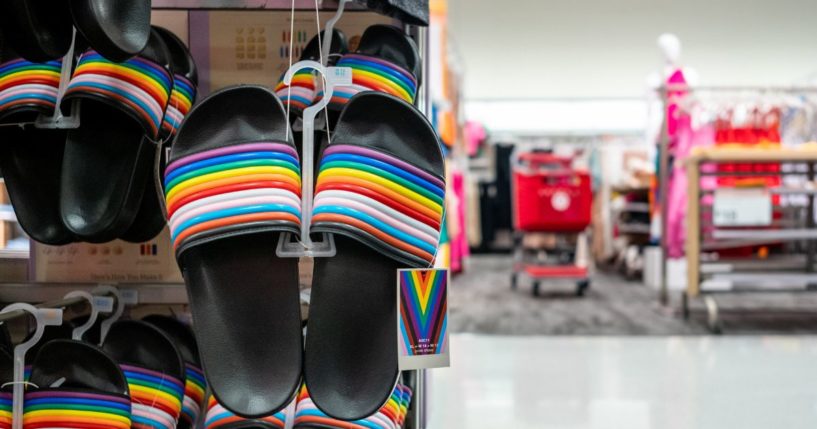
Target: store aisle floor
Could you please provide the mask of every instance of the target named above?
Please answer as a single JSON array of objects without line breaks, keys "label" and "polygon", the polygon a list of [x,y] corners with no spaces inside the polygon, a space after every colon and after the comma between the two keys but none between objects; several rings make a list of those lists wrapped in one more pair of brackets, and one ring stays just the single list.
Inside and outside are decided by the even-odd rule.
[{"label": "store aisle floor", "polygon": [[[704,311],[695,311],[692,321],[685,321],[678,315],[680,292],[672,292],[674,301],[669,308],[658,305],[657,292],[638,282],[628,282],[618,275],[597,270],[589,294],[583,298],[576,297],[574,283],[565,281],[543,282],[541,297],[532,297],[530,281],[521,281],[518,290],[510,290],[511,257],[507,255],[476,255],[471,257],[465,273],[454,278],[450,294],[450,324],[452,332],[461,332],[506,335],[692,335],[707,334]],[[723,310],[724,329],[727,334],[765,334],[770,333],[817,334],[817,293],[763,295],[747,294],[716,297]],[[703,309],[702,302],[696,302],[694,308]]]},{"label": "store aisle floor", "polygon": [[817,427],[817,391],[813,382],[817,379],[817,337],[625,337],[513,337],[461,335],[452,337],[452,368],[430,371],[428,429],[489,428],[540,429],[616,429],[684,429],[763,428],[812,429]]}]

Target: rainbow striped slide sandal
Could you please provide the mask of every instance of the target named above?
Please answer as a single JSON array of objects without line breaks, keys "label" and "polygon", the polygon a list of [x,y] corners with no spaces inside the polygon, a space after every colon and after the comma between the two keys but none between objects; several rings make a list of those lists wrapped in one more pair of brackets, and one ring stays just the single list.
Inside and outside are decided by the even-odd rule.
[{"label": "rainbow striped slide sandal", "polygon": [[285,232],[300,234],[301,188],[300,163],[281,101],[273,92],[261,86],[243,85],[220,90],[193,107],[179,130],[173,145],[164,180],[171,236],[178,263],[184,275],[200,353],[210,388],[220,403],[235,414],[251,418],[274,414],[292,401],[300,384],[303,355],[303,342],[301,330],[298,260],[294,258],[277,258],[276,251],[279,235]]},{"label": "rainbow striped slide sandal", "polygon": [[140,206],[147,178],[153,170],[154,143],[158,138],[171,94],[173,79],[169,66],[169,55],[161,36],[153,31],[147,48],[138,56],[123,63],[113,63],[92,49],[83,53],[69,83],[62,107],[79,99],[80,109],[80,127],[68,132],[64,161],[65,168],[62,173],[61,212],[63,221],[68,229],[87,242],[106,242],[119,237],[132,225]]},{"label": "rainbow striped slide sandal", "polygon": [[132,401],[132,429],[175,429],[181,416],[185,385],[185,368],[180,353],[171,339],[159,329],[145,322],[128,320],[115,322],[112,326],[101,348],[118,363],[127,381]]},{"label": "rainbow striped slide sandal", "polygon": [[[361,92],[376,91],[396,96],[411,104],[414,103],[420,83],[421,63],[416,43],[400,29],[389,25],[374,25],[367,28],[361,37],[356,51],[345,55],[337,62],[336,67],[348,67],[352,69],[353,85],[335,88],[329,106],[329,127],[333,129],[340,112],[353,96]],[[323,92],[319,90],[316,99],[323,99]]]},{"label": "rainbow striped slide sandal", "polygon": [[402,99],[378,92],[364,92],[353,97],[342,112],[331,144],[324,148],[319,166],[311,232],[333,234],[337,249],[335,258],[316,258],[309,320],[306,339],[305,380],[315,405],[329,416],[343,420],[358,420],[374,414],[388,401],[398,377],[397,332],[397,270],[403,268],[424,268],[433,265],[439,241],[445,193],[444,163],[439,140],[430,123],[419,111]]},{"label": "rainbow striped slide sandal", "polygon": [[[76,236],[63,225],[60,213],[60,184],[66,136],[66,131],[6,126],[0,128],[0,164],[9,194],[20,225],[29,236],[36,241],[52,245],[70,244]],[[0,123],[5,124],[34,121],[40,114],[53,115],[56,105],[62,61],[58,60],[35,64],[5,50],[0,55]]]},{"label": "rainbow striped slide sandal", "polygon": [[195,428],[203,407],[206,389],[206,381],[204,376],[194,335],[190,327],[173,317],[161,315],[150,315],[141,320],[162,330],[176,345],[185,363],[185,388],[181,415],[177,429],[190,429]]},{"label": "rainbow striped slide sandal", "polygon": [[[133,422],[131,391],[123,371],[111,358],[94,346],[79,341],[69,340],[54,340],[44,345],[35,357],[24,404],[23,425],[24,429],[73,428],[130,429]],[[0,421],[2,421],[2,405],[0,405]]]},{"label": "rainbow striped slide sandal", "polygon": [[[13,400],[12,387],[8,385],[0,391],[0,429],[12,429],[12,420]],[[11,345],[10,341],[6,345],[10,348],[0,347],[0,386],[13,381],[13,358],[11,355]]]},{"label": "rainbow striped slide sandal", "polygon": [[[163,142],[159,155],[159,176],[162,177],[166,166],[165,149],[169,148],[182,121],[192,107],[197,95],[198,74],[196,64],[184,42],[175,34],[164,28],[153,26],[154,30],[160,35],[167,46],[171,61],[171,70],[173,74],[173,83],[170,100],[163,120],[159,139]],[[124,240],[135,243],[147,242],[157,236],[166,227],[166,221],[159,198],[163,199],[163,192],[157,189],[157,182],[154,174],[149,174],[146,180],[144,195],[138,212],[130,228],[120,237]],[[152,157],[151,167],[155,165],[156,159]]]}]

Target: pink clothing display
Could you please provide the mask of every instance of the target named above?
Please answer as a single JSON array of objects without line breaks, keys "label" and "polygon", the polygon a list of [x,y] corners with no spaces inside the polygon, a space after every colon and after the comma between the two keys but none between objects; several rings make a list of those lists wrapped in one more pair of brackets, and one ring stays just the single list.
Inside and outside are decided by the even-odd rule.
[{"label": "pink clothing display", "polygon": [[[714,146],[715,138],[715,127],[709,123],[698,129],[693,129],[688,116],[684,120],[678,121],[676,131],[677,143],[674,151],[675,162],[671,167],[670,182],[668,187],[667,208],[668,217],[667,222],[667,234],[668,254],[670,258],[676,258],[683,257],[685,253],[686,221],[688,187],[686,169],[683,161],[688,157],[694,147]],[[701,183],[701,189],[713,189],[718,185],[713,177],[703,176]]]}]

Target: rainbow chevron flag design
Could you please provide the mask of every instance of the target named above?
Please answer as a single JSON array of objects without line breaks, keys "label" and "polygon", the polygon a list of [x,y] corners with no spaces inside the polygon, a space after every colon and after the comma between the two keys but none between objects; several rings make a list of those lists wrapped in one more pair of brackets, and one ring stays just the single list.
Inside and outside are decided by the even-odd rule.
[{"label": "rainbow chevron flag design", "polygon": [[446,335],[447,321],[447,296],[448,274],[447,270],[435,269],[423,269],[421,270],[400,270],[398,275],[400,287],[401,302],[400,307],[401,355],[406,356],[432,355],[445,353],[447,349]]}]

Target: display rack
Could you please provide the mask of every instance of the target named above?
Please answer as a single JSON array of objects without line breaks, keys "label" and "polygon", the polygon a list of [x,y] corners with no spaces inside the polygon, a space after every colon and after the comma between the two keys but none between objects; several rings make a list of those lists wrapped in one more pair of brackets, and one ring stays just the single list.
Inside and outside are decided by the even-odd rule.
[{"label": "display rack", "polygon": [[[698,93],[727,94],[786,94],[790,95],[807,94],[817,94],[817,87],[809,86],[730,86],[726,85],[704,86],[691,86],[683,84],[678,85],[672,84],[657,88],[664,110],[661,131],[658,141],[659,165],[657,187],[660,213],[659,240],[661,255],[659,298],[662,305],[669,305],[668,268],[668,206],[665,202],[669,186],[670,174],[670,158],[669,149],[670,143],[669,126],[666,109],[669,104],[671,93],[685,93],[687,96]],[[743,155],[749,157],[753,155]]]},{"label": "display rack", "polygon": [[[708,148],[698,151],[687,159],[688,191],[687,232],[686,236],[687,288],[682,295],[683,314],[686,319],[690,314],[690,300],[701,298],[705,302],[709,329],[719,333],[721,328],[718,307],[713,295],[732,293],[817,292],[817,273],[815,263],[817,244],[817,230],[814,219],[815,190],[810,187],[788,187],[766,188],[770,195],[803,195],[809,200],[803,207],[776,206],[773,210],[779,214],[769,227],[722,228],[712,223],[713,209],[702,201],[711,191],[701,190],[701,178],[705,176],[747,175],[762,176],[800,176],[808,184],[814,184],[817,150],[775,149],[777,150]],[[785,246],[785,254],[767,258],[754,258],[750,260],[704,259],[705,253],[736,246]],[[704,167],[727,163],[748,163],[752,166],[784,163],[793,166],[776,172],[744,170],[739,172],[727,172]]]},{"label": "display rack", "polygon": [[[80,300],[67,301],[63,298],[67,293],[78,290],[91,291],[103,285],[120,287],[124,291],[130,292],[130,296],[137,297],[138,305],[187,305],[188,299],[184,284],[176,283],[54,283],[23,282],[19,283],[0,283],[0,303],[22,303],[35,304],[39,308],[60,308],[76,304]],[[153,0],[153,10],[199,11],[214,10],[268,11],[290,11],[293,7],[293,0]],[[426,425],[426,372],[422,370],[404,372],[404,379],[414,393],[413,398],[405,424],[405,429],[424,429]],[[427,29],[410,25],[403,25],[405,31],[417,41],[420,56],[423,60],[422,81],[428,83],[430,42]],[[310,0],[294,0],[294,10],[306,10],[335,11],[338,7],[338,1]],[[423,85],[417,97],[417,107],[428,116],[432,111],[429,94],[428,85]],[[26,314],[21,311],[0,316],[0,323]],[[362,5],[352,2],[345,6],[345,10],[358,11],[368,10]],[[33,259],[28,264],[37,263]]]}]

